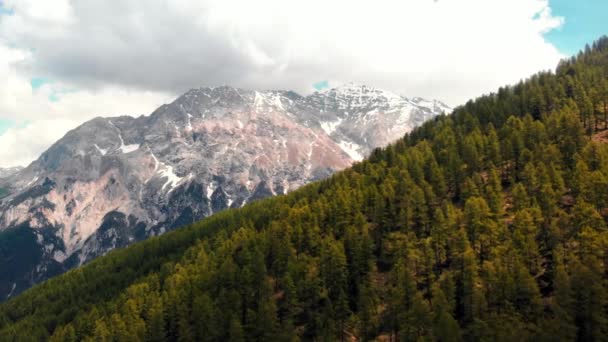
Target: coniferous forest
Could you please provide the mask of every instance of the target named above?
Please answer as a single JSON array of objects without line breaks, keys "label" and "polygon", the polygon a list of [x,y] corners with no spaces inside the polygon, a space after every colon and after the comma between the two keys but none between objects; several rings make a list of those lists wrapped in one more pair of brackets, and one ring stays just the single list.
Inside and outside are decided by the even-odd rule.
[{"label": "coniferous forest", "polygon": [[115,252],[31,289],[0,305],[0,341],[9,341],[294,341],[301,340],[465,341],[608,341],[608,37],[604,37],[571,59],[562,61],[555,71],[539,73],[526,80],[470,102],[448,114],[427,123],[385,149],[378,149],[365,161],[329,179],[306,186],[290,194],[256,202],[241,209],[224,211],[200,222]]}]

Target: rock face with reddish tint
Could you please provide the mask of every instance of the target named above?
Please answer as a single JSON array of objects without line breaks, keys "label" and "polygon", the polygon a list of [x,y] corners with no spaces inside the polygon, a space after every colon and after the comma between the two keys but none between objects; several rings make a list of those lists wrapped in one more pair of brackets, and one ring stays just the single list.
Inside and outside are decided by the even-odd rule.
[{"label": "rock face with reddish tint", "polygon": [[309,182],[322,179],[360,160],[375,148],[388,144],[424,121],[450,109],[441,102],[407,98],[365,86],[349,85],[304,97],[289,91],[252,91],[226,87],[193,89],[147,116],[135,117],[96,118],[69,132],[26,168],[8,173],[0,182],[2,193],[0,208],[0,270],[0,300],[13,296],[34,284],[106,253],[112,249],[188,224],[225,209],[240,207],[251,201],[273,195],[286,193]]}]

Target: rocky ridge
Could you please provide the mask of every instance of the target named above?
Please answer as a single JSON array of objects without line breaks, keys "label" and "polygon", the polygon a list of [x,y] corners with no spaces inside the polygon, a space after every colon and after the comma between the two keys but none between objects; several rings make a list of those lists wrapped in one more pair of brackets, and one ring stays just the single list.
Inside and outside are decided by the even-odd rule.
[{"label": "rocky ridge", "polygon": [[389,143],[423,122],[451,109],[443,103],[416,98],[411,99],[374,88],[351,84],[303,97],[291,91],[256,91],[222,87],[192,89],[171,103],[162,106],[148,116],[132,117],[96,118],[67,133],[28,167],[0,177],[0,188],[5,190],[0,206],[0,268],[8,270],[0,277],[0,298],[8,298],[40,281],[86,262],[109,251],[195,221],[227,208],[240,207],[253,200],[288,192],[312,181],[322,179],[360,160],[375,148]]}]

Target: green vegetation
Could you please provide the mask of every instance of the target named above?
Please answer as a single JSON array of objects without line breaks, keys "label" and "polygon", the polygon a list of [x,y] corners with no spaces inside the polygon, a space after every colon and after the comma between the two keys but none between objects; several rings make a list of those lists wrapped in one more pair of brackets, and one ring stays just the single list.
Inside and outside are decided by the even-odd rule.
[{"label": "green vegetation", "polygon": [[239,210],[229,210],[187,227],[116,252],[33,288],[0,306],[0,341],[50,340],[55,341],[148,341],[343,340],[349,338],[430,341],[490,340],[505,341],[582,341],[605,340],[608,333],[608,148],[603,139],[608,127],[608,38],[603,38],[574,58],[560,63],[555,73],[545,72],[460,107],[453,114],[433,120],[387,148],[376,150],[368,160],[327,180],[304,187],[292,194],[257,202]]}]

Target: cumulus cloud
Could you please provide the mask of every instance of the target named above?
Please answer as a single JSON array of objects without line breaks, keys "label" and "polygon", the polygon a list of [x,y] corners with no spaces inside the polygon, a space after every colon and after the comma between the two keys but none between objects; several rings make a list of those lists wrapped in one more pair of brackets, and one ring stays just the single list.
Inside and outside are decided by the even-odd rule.
[{"label": "cumulus cloud", "polygon": [[0,146],[9,147],[0,149],[0,159],[4,162],[4,166],[26,165],[39,156],[41,152],[48,148],[50,143],[59,139],[69,130],[75,127],[78,121],[63,119],[41,119],[33,122],[27,125],[14,127],[10,128],[0,136]]},{"label": "cumulus cloud", "polygon": [[[59,118],[79,123],[95,115],[149,113],[155,106],[192,87],[228,84],[245,88],[266,89],[292,89],[304,93],[312,91],[314,83],[327,80],[331,84],[353,81],[388,89],[406,95],[441,99],[454,106],[506,83],[512,83],[539,70],[552,68],[562,55],[542,38],[544,33],[561,25],[561,19],[551,15],[548,0],[387,0],[369,1],[335,0],[331,1],[241,0],[126,0],[115,2],[100,0],[6,0],[3,5],[13,10],[11,16],[0,16],[0,78],[9,80],[0,82],[0,117],[32,121]],[[43,77],[54,82],[33,90],[28,81],[33,77]],[[0,165],[16,161],[0,155]],[[58,95],[59,101],[48,101],[51,95]]]},{"label": "cumulus cloud", "polygon": [[0,44],[0,118],[15,124],[0,135],[0,167],[26,165],[35,159],[47,148],[67,132],[83,122],[96,116],[137,115],[148,114],[162,104],[169,102],[174,95],[163,92],[132,89],[110,84],[91,90],[84,88],[79,90],[72,84],[60,81],[55,81],[33,88],[29,76],[18,71],[16,66],[32,58],[32,53]]}]

